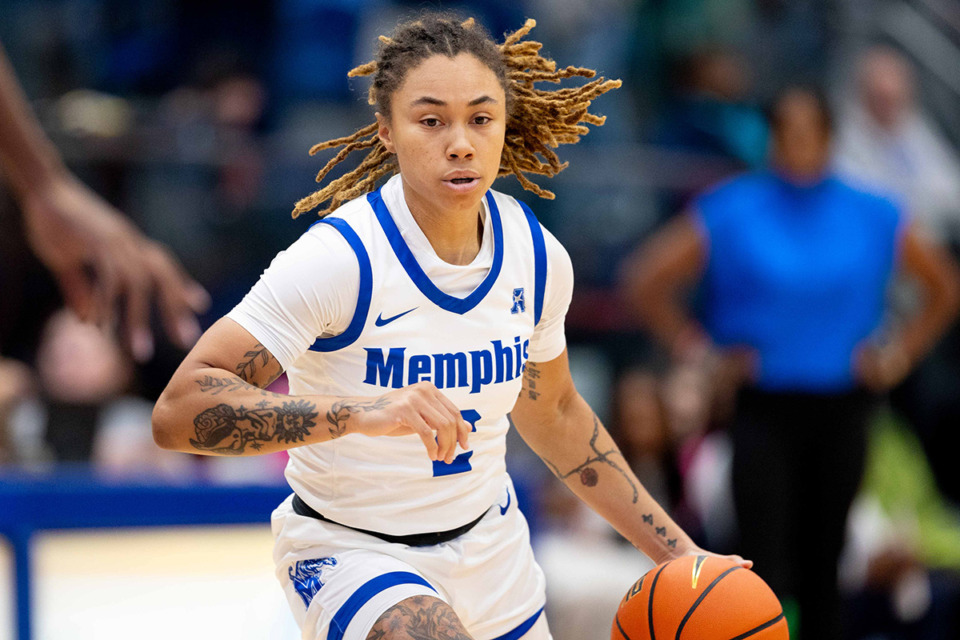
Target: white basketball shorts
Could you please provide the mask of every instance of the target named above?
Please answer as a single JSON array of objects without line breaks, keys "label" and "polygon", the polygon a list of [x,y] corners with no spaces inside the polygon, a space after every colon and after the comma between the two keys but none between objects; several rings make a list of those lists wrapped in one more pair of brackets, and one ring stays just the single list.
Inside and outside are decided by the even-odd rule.
[{"label": "white basketball shorts", "polygon": [[513,484],[507,476],[501,497],[470,531],[447,543],[422,548],[389,542],[345,527],[294,513],[289,497],[273,512],[272,527],[275,538],[274,558],[278,577],[302,632],[302,640],[364,640],[381,615],[402,600],[419,595],[434,596],[450,604],[474,640],[551,640],[543,610],[545,599],[545,577],[533,557],[527,524],[517,505]]}]

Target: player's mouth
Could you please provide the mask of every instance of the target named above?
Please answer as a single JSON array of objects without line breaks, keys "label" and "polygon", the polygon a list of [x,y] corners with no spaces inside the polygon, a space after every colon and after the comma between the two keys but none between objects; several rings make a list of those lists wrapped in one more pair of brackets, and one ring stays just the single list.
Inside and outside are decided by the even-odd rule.
[{"label": "player's mouth", "polygon": [[458,172],[445,177],[443,181],[447,187],[457,192],[468,192],[477,187],[480,183],[480,178],[477,174],[470,172]]}]

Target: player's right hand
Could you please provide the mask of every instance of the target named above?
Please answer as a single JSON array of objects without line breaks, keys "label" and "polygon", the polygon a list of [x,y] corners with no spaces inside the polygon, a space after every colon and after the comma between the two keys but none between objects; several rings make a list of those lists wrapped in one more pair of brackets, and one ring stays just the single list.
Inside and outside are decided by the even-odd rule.
[{"label": "player's right hand", "polygon": [[457,443],[464,449],[468,448],[468,438],[472,427],[463,418],[458,408],[430,382],[421,382],[380,396],[374,404],[378,408],[358,413],[357,432],[373,436],[396,436],[416,434],[420,437],[431,460],[450,463],[455,459]]}]

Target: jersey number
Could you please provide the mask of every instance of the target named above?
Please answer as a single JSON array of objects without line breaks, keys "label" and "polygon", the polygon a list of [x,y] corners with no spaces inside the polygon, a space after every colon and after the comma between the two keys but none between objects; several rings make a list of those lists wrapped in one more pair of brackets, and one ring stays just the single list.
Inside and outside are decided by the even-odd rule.
[{"label": "jersey number", "polygon": [[[437,477],[464,473],[473,469],[469,461],[474,452],[467,451],[456,456],[454,460],[450,463],[439,461],[433,461],[433,477]],[[471,432],[477,432],[476,423],[480,420],[480,415],[475,409],[461,411],[462,418],[472,426]]]}]

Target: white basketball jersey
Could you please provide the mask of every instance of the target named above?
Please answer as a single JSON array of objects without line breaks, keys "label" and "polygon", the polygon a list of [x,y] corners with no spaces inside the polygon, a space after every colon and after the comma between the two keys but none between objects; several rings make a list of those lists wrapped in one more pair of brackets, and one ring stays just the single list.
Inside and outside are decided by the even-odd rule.
[{"label": "white basketball jersey", "polygon": [[[332,225],[352,247],[360,267],[360,287],[352,320],[340,335],[318,339],[287,368],[291,395],[375,396],[422,381],[431,381],[456,405],[472,428],[467,452],[458,448],[453,464],[431,461],[419,436],[377,437],[349,434],[332,441],[291,449],[286,476],[292,488],[305,502],[327,518],[354,527],[398,535],[448,530],[474,520],[492,505],[503,489],[507,415],[518,397],[530,340],[542,310],[547,272],[547,255],[542,227],[526,206],[508,196],[490,190],[485,197],[487,220],[493,235],[493,264],[479,286],[463,299],[443,293],[426,275],[399,230],[386,203],[403,197],[400,177],[395,177],[380,190],[346,204],[318,224]],[[325,416],[320,415],[318,428],[327,428]]]}]

